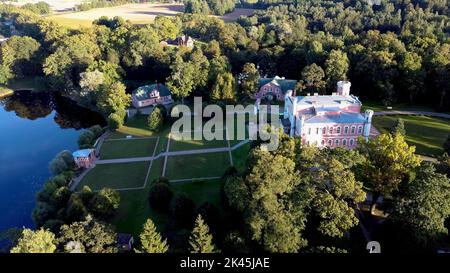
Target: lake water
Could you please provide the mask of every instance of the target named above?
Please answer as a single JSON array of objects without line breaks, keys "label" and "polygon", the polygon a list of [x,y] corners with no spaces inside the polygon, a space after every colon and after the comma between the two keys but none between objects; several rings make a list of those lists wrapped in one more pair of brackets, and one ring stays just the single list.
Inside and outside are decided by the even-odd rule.
[{"label": "lake water", "polygon": [[65,149],[73,151],[77,148],[77,139],[82,129],[97,124],[105,125],[101,116],[84,108],[78,107],[71,101],[45,93],[32,93],[23,91],[15,93],[12,97],[0,99],[0,231],[13,227],[33,227],[31,213],[35,203],[35,194],[51,174],[48,169],[48,164],[57,153]]}]

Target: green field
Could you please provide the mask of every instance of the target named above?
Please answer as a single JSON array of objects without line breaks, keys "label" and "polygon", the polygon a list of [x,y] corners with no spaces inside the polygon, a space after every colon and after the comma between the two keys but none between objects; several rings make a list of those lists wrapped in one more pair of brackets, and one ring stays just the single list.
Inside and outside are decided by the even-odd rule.
[{"label": "green field", "polygon": [[127,158],[134,157],[147,157],[152,156],[157,142],[157,138],[135,138],[137,139],[109,140],[104,141],[100,150],[100,157],[102,160],[109,159]]},{"label": "green field", "polygon": [[132,233],[136,238],[142,230],[142,226],[148,218],[151,218],[160,231],[164,230],[167,219],[167,215],[158,213],[151,209],[148,199],[148,195],[152,180],[161,176],[161,174],[163,159],[161,158],[153,161],[152,166],[145,189],[140,190],[120,191],[121,200],[119,208],[113,219],[113,223],[119,232]]},{"label": "green field", "polygon": [[67,18],[59,16],[48,16],[50,17],[46,17],[50,20],[59,24],[66,27],[74,29],[84,28],[88,28],[92,27],[92,21],[88,20],[73,18]]},{"label": "green field", "polygon": [[[161,158],[154,161],[149,176],[146,188],[142,190],[124,191],[120,191],[121,199],[120,206],[113,219],[113,223],[119,232],[123,232],[132,234],[137,238],[142,229],[143,224],[150,217],[161,233],[165,230],[168,219],[168,215],[159,213],[155,211],[149,206],[148,195],[151,183],[155,178],[159,177],[163,162]],[[221,208],[221,190],[223,183],[219,180],[175,183],[171,184],[171,188],[174,193],[183,192],[190,196],[198,207],[205,202],[209,202]]]},{"label": "green field", "polygon": [[148,129],[148,125],[147,116],[139,115],[137,115],[133,117],[128,119],[124,125],[120,126],[120,127],[117,131],[112,133],[109,138],[123,138],[127,135],[130,135],[140,137],[146,137],[153,136],[157,134],[153,132]]},{"label": "green field", "polygon": [[235,168],[240,172],[244,171],[245,170],[247,158],[250,151],[250,143],[247,143],[236,149],[232,151],[233,163]]},{"label": "green field", "polygon": [[217,148],[221,148],[228,147],[228,141],[224,139],[222,140],[210,140],[212,141],[204,140],[186,140],[184,139],[176,140],[172,138],[171,137],[169,151],[176,151],[193,150],[198,149]]},{"label": "green field", "polygon": [[406,103],[397,103],[390,105],[391,109],[389,109],[384,105],[379,102],[363,101],[362,110],[370,109],[376,112],[387,111],[393,111],[397,110],[408,111],[428,111],[432,112],[436,111],[433,108],[426,106],[411,105]]},{"label": "green field", "polygon": [[[205,202],[209,202],[221,208],[221,190],[223,182],[218,179],[195,181],[196,178],[221,176],[230,165],[229,152],[220,153],[213,153],[190,155],[172,156],[168,157],[166,175],[170,179],[194,179],[194,181],[177,182],[172,183],[171,187],[174,193],[185,192],[199,206]],[[156,149],[156,153],[165,152],[171,125],[166,126],[161,132],[155,133],[147,129],[147,116],[135,116],[129,120],[115,132],[111,133],[101,148],[101,159],[124,158],[134,156],[149,156],[152,152],[157,139],[138,138],[142,137],[159,137],[159,143]],[[119,232],[129,233],[138,236],[145,221],[149,218],[153,220],[159,231],[165,232],[168,221],[168,215],[156,212],[149,206],[148,193],[151,186],[151,181],[162,175],[164,156],[153,161],[145,189],[119,191],[121,198],[120,206],[113,219],[113,223]],[[112,164],[98,165],[88,173],[79,186],[88,185],[97,190],[103,187],[121,188],[126,187],[139,187],[143,185],[149,162],[138,162],[140,163]],[[218,141],[178,141],[171,139],[170,151],[224,147],[228,147],[228,142],[224,140]],[[244,161],[237,158],[247,153],[246,144],[233,154],[233,159],[242,165]],[[134,139],[126,139],[126,135],[133,135]],[[146,152],[151,149],[151,153]]]},{"label": "green field", "polygon": [[374,116],[373,121],[373,125],[381,132],[385,132],[392,128],[398,118],[402,118],[404,120],[406,132],[406,141],[411,145],[416,146],[416,153],[434,157],[441,155],[444,151],[442,146],[450,132],[450,120],[446,119],[423,116],[415,116],[399,115],[397,116]]},{"label": "green field", "polygon": [[170,180],[210,177],[222,176],[226,170],[230,165],[229,156],[229,152],[222,152],[218,153],[212,153],[188,155],[174,156],[168,157],[166,169],[166,175]]},{"label": "green field", "polygon": [[155,154],[156,155],[162,152],[165,152],[168,139],[168,135],[170,131],[170,125],[165,126],[161,132],[153,132],[147,129],[148,128],[147,117],[139,115],[131,118],[127,120],[127,122],[116,131],[111,133],[108,137],[108,139],[126,139],[126,136],[130,135],[136,137],[159,137],[158,145],[156,149]]},{"label": "green field", "polygon": [[179,192],[183,192],[192,198],[196,205],[199,206],[205,202],[209,202],[219,207],[220,207],[221,203],[221,190],[224,182],[219,179],[203,181],[186,182],[172,183],[171,187],[174,193]]},{"label": "green field", "polygon": [[149,162],[135,162],[131,163],[103,164],[97,165],[88,172],[78,186],[79,190],[85,185],[89,186],[93,190],[99,190],[105,187],[114,189],[121,188],[129,188],[140,187],[144,185],[146,175],[148,170]]}]

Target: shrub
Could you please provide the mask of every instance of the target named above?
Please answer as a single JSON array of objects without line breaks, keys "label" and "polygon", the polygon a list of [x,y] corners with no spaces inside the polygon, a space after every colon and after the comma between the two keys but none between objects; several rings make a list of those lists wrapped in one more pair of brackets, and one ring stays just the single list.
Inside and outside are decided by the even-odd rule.
[{"label": "shrub", "polygon": [[50,162],[49,167],[50,171],[54,174],[57,175],[69,170],[73,167],[74,163],[74,160],[72,155],[69,151],[65,150],[55,156],[55,158]]},{"label": "shrub", "polygon": [[169,208],[169,206],[173,196],[173,194],[170,188],[167,183],[162,182],[160,182],[155,184],[150,188],[149,195],[149,200],[151,207],[155,209],[156,210],[163,212],[167,212]]},{"label": "shrub", "polygon": [[156,132],[160,131],[163,125],[164,121],[163,111],[162,111],[160,107],[155,107],[154,109],[148,117],[148,126],[151,131],[155,131]]},{"label": "shrub", "polygon": [[192,199],[186,195],[186,194],[182,193],[175,196],[172,200],[170,207],[171,219],[173,224],[177,227],[186,228],[190,229],[193,225],[195,214],[195,204]]},{"label": "shrub", "polygon": [[123,119],[124,120],[120,115],[116,113],[113,113],[108,116],[108,124],[110,129],[114,131],[118,129],[123,123]]},{"label": "shrub", "polygon": [[153,180],[152,182],[153,184],[162,183],[169,185],[170,185],[170,182],[168,178],[162,176],[160,177],[159,177]]},{"label": "shrub", "polygon": [[95,138],[96,138],[100,137],[103,132],[103,130],[101,126],[99,125],[94,125],[87,129],[93,133]]},{"label": "shrub", "polygon": [[113,215],[114,211],[119,207],[120,203],[120,194],[116,191],[112,189],[108,188],[102,188],[99,193],[94,195],[92,199],[90,200],[89,209],[96,217],[105,219]]},{"label": "shrub", "polygon": [[218,208],[213,204],[209,202],[204,202],[197,210],[197,214],[200,214],[206,223],[209,227],[211,231],[211,232],[215,233],[217,232],[219,227],[220,227],[220,212]]},{"label": "shrub", "polygon": [[92,131],[88,130],[84,130],[80,135],[78,139],[78,145],[80,149],[91,148],[95,140],[95,135]]}]

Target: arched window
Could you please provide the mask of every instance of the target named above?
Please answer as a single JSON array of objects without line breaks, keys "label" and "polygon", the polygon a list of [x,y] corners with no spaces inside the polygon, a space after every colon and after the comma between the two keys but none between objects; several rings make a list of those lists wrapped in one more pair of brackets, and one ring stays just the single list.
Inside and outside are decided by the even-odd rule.
[{"label": "arched window", "polygon": [[323,127],[322,132],[322,134],[326,134],[326,127]]},{"label": "arched window", "polygon": [[354,144],[354,139],[350,139],[350,146],[353,146]]},{"label": "arched window", "polygon": [[364,127],[360,126],[358,128],[358,134],[362,134],[362,128]]},{"label": "arched window", "polygon": [[321,143],[322,146],[326,145],[325,144],[325,140],[322,140]]},{"label": "arched window", "polygon": [[345,146],[347,145],[347,140],[345,139],[342,141],[342,145]]},{"label": "arched window", "polygon": [[310,136],[311,132],[311,128],[308,128],[308,133]]},{"label": "arched window", "polygon": [[341,132],[341,127],[337,127],[337,132],[335,133],[340,134]]},{"label": "arched window", "polygon": [[344,128],[344,134],[348,134],[349,128],[350,127],[346,126]]},{"label": "arched window", "polygon": [[355,134],[356,130],[356,126],[352,126],[351,129],[351,134]]},{"label": "arched window", "polygon": [[319,130],[321,129],[317,128],[316,129],[316,134],[319,134]]},{"label": "arched window", "polygon": [[340,140],[339,139],[335,139],[335,146],[339,146]]},{"label": "arched window", "polygon": [[333,129],[335,128],[331,127],[330,126],[329,133],[332,134],[333,134]]},{"label": "arched window", "polygon": [[330,146],[331,148],[332,144],[332,140],[330,138],[328,141],[328,146]]}]

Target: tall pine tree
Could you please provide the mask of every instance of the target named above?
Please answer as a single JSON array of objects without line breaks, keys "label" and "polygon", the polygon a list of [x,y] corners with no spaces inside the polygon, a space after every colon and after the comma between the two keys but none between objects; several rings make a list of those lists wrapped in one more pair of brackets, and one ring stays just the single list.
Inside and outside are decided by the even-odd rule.
[{"label": "tall pine tree", "polygon": [[160,234],[156,231],[156,227],[150,218],[148,219],[144,225],[142,233],[140,235],[140,240],[142,246],[140,250],[134,250],[139,253],[147,253],[165,253],[168,251],[169,247],[167,243],[167,240],[163,240]]},{"label": "tall pine tree", "polygon": [[195,225],[189,239],[190,251],[192,253],[212,253],[217,252],[215,247],[212,241],[212,236],[209,232],[209,227],[204,221],[200,214],[199,214],[195,222]]}]

